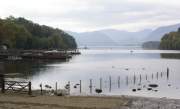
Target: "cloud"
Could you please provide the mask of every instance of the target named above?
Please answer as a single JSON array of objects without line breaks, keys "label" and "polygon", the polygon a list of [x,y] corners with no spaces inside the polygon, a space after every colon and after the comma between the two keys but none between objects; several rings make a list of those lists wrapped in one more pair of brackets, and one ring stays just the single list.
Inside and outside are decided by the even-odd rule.
[{"label": "cloud", "polygon": [[4,18],[10,15],[17,17],[21,16],[29,19],[34,21],[38,23],[60,28],[65,30],[78,31],[89,31],[98,29],[111,28],[127,30],[131,31],[149,28],[155,28],[159,26],[167,25],[176,23],[180,23],[180,13],[176,10],[180,10],[180,1],[176,0],[170,0],[172,1],[166,0],[28,0],[30,1],[24,0],[0,0],[0,16]]}]

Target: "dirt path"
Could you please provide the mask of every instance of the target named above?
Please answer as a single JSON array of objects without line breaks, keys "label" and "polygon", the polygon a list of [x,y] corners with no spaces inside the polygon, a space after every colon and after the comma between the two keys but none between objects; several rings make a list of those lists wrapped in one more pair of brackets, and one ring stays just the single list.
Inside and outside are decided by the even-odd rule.
[{"label": "dirt path", "polygon": [[133,97],[127,96],[115,97],[107,97],[87,96],[68,96],[64,97],[52,96],[40,96],[32,97],[25,95],[14,95],[0,94],[0,109],[180,109],[180,100],[171,99],[161,98],[153,98]]},{"label": "dirt path", "polygon": [[2,95],[1,93],[0,98],[0,109],[109,109],[113,107],[123,106],[128,104],[128,100],[124,98],[120,97],[114,98],[116,97],[80,97],[74,96],[68,97],[48,96],[44,96],[30,97],[26,96],[6,95]]}]

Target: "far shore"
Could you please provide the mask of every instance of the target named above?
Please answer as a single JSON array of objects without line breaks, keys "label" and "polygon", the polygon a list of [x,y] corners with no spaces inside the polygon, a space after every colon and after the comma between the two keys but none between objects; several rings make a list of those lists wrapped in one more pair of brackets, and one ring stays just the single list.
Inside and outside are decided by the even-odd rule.
[{"label": "far shore", "polygon": [[9,94],[5,93],[5,94],[0,93],[0,109],[180,109],[180,99],[157,98],[147,97],[126,96],[101,96],[44,96],[32,96],[21,94]]}]

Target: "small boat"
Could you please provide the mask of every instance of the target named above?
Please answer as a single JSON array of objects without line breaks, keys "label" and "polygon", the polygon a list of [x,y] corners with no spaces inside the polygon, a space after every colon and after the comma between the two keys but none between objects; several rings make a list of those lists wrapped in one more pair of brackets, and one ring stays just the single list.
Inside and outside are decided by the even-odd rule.
[{"label": "small boat", "polygon": [[89,49],[86,45],[84,48],[85,49]]}]

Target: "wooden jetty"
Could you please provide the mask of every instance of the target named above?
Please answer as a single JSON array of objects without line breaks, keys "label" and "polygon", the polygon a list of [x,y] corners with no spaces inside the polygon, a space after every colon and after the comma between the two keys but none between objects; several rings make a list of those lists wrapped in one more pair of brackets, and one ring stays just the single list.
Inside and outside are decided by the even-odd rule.
[{"label": "wooden jetty", "polygon": [[49,51],[45,50],[7,50],[3,51],[0,51],[0,59],[14,60],[29,59],[68,59],[72,57],[72,55],[77,55],[81,53],[77,50],[73,50],[67,51],[63,50],[59,51],[61,50],[53,50]]}]

